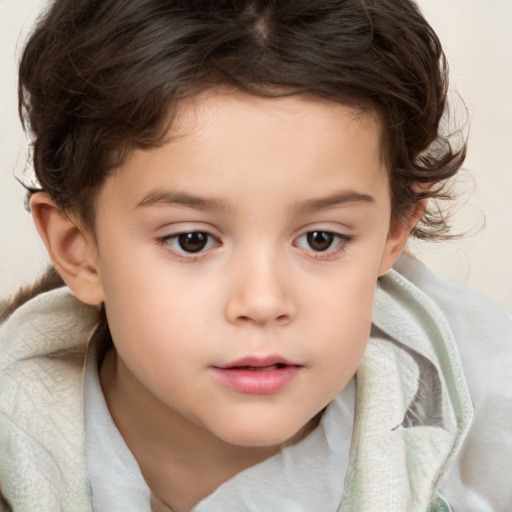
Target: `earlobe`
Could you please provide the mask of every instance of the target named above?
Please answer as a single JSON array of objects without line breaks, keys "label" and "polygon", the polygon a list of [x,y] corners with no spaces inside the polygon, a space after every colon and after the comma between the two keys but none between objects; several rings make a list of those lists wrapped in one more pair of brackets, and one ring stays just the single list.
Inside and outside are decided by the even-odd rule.
[{"label": "earlobe", "polygon": [[410,234],[422,216],[425,211],[426,205],[426,200],[422,200],[417,203],[408,217],[406,221],[400,219],[392,220],[379,270],[379,275],[385,274],[393,266],[400,256],[404,249]]},{"label": "earlobe", "polygon": [[94,238],[90,232],[82,228],[57,206],[47,193],[39,192],[31,196],[30,207],[36,228],[56,269],[76,297],[87,304],[98,304],[104,301],[96,244]]}]

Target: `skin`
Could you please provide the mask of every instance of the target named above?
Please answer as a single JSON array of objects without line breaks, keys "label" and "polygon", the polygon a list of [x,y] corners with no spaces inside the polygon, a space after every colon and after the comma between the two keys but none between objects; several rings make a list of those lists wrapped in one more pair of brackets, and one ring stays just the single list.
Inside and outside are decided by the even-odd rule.
[{"label": "skin", "polygon": [[[154,508],[172,506],[174,510],[187,510],[236,473],[299,441],[315,426],[314,418],[352,379],[367,345],[376,281],[397,260],[412,226],[392,221],[387,167],[381,156],[381,128],[375,116],[322,100],[297,96],[268,100],[233,91],[211,90],[181,104],[171,132],[171,142],[157,149],[134,152],[117,172],[107,179],[97,198],[95,236],[70,221],[64,237],[66,221],[50,199],[36,195],[32,205],[36,223],[54,261],[74,293],[87,303],[104,302],[115,347],[107,354],[99,376],[112,417],[135,456],[154,495]],[[271,394],[248,394],[231,389],[217,378],[214,369],[247,356],[264,357],[274,354],[298,366],[297,374],[283,389]],[[202,232],[207,242],[203,250],[192,253],[183,249],[178,234]],[[316,232],[333,243],[320,251],[306,234]]]}]

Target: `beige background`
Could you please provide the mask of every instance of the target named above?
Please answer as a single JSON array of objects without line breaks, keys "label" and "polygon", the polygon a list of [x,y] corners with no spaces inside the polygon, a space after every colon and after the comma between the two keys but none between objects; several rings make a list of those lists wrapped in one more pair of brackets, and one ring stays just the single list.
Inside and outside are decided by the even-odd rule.
[{"label": "beige background", "polygon": [[[468,233],[464,238],[452,242],[412,244],[411,249],[443,275],[483,291],[512,311],[512,29],[512,0],[420,0],[419,5],[442,39],[451,67],[451,90],[459,121],[464,121],[466,115],[459,95],[465,100],[470,124],[469,135],[469,152],[465,167],[457,185],[462,194],[454,213],[455,231]],[[14,175],[22,177],[25,157],[25,140],[18,123],[16,108],[16,64],[18,48],[44,0],[0,0],[0,297],[10,294],[21,284],[29,283],[45,265],[47,259],[27,213],[23,209],[23,189],[15,182]]]}]

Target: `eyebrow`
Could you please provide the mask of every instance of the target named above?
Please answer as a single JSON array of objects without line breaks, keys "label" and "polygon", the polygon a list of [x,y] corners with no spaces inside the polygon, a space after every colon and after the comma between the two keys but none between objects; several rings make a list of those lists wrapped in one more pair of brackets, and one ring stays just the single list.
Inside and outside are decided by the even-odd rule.
[{"label": "eyebrow", "polygon": [[301,213],[306,213],[315,212],[352,203],[358,203],[375,204],[375,199],[371,196],[367,194],[351,190],[346,190],[342,191],[336,192],[325,197],[307,200],[300,203],[296,209]]},{"label": "eyebrow", "polygon": [[148,192],[141,201],[134,208],[164,205],[171,206],[178,206],[202,210],[229,210],[231,206],[226,202],[218,199],[201,197],[179,191],[161,190],[159,189]]},{"label": "eyebrow", "polygon": [[[230,209],[229,203],[219,199],[202,197],[178,191],[162,190],[158,189],[148,192],[135,208],[157,206],[162,205],[183,207],[196,209],[205,211],[212,210],[226,211]],[[375,200],[371,195],[350,190],[345,191],[336,192],[325,197],[310,199],[299,203],[294,209],[299,213],[307,213],[319,211],[334,207],[352,203],[361,203],[374,204]]]}]

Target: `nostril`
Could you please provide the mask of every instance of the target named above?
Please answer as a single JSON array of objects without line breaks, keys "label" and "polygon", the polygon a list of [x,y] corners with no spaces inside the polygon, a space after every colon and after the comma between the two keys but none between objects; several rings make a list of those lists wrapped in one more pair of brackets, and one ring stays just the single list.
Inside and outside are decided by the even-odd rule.
[{"label": "nostril", "polygon": [[283,324],[289,322],[290,316],[286,314],[277,316],[273,319],[269,318],[261,319],[256,318],[249,315],[241,315],[237,317],[237,321],[244,323],[260,323],[265,324],[274,322],[278,324]]}]

